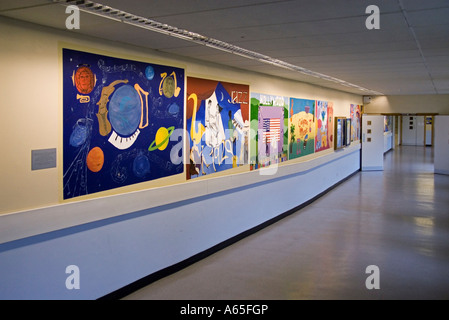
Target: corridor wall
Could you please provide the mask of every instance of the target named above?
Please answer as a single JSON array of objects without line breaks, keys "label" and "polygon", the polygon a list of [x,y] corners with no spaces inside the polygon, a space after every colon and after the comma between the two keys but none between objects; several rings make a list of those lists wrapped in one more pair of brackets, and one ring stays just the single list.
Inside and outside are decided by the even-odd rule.
[{"label": "corridor wall", "polygon": [[[349,117],[350,104],[360,104],[363,97],[293,81],[163,54],[153,51],[39,26],[6,18],[0,18],[0,63],[6,78],[2,79],[0,133],[5,142],[0,160],[2,175],[0,189],[0,299],[97,299],[141,278],[175,264],[240,234],[308,201],[360,169],[360,146],[357,142],[338,152],[330,150],[281,164],[274,173],[266,174],[259,170],[250,171],[248,166],[214,177],[186,181],[184,174],[65,201],[61,198],[62,178],[62,109],[61,48],[67,47],[108,54],[124,58],[167,64],[185,69],[185,75],[248,84],[251,91],[308,99],[321,99],[333,102],[335,116]],[[57,156],[56,167],[40,170],[32,170],[31,163],[32,150],[56,149]],[[80,270],[80,289],[67,289],[66,281],[70,275],[66,270],[74,264]]]},{"label": "corridor wall", "polygon": [[442,174],[449,175],[449,128],[449,116],[435,116],[435,128],[434,161],[434,172],[437,174]]},{"label": "corridor wall", "polygon": [[374,114],[402,114],[437,113],[441,115],[449,115],[449,95],[445,94],[440,94],[436,95],[406,95],[384,96],[374,96],[369,104],[365,105],[364,112]]}]

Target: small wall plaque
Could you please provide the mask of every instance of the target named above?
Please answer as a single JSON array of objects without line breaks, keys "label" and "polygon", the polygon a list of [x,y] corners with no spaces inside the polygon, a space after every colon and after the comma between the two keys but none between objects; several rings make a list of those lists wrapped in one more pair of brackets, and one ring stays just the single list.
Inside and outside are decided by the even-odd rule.
[{"label": "small wall plaque", "polygon": [[55,168],[56,166],[56,148],[51,148],[53,149],[49,149],[33,150],[31,152],[31,163],[32,161],[31,168],[33,170],[39,170],[51,168]]}]

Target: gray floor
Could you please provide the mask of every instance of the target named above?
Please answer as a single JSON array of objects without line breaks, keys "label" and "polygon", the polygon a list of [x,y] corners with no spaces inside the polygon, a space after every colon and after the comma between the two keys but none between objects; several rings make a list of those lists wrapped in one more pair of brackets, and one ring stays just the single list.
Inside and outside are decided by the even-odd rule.
[{"label": "gray floor", "polygon": [[[177,273],[162,279],[124,298],[169,300],[173,299],[238,300],[255,299],[259,300],[340,299],[449,299],[449,176],[433,175],[433,152],[431,148],[405,146],[386,154],[384,172],[360,172],[309,206],[253,235]],[[367,290],[366,281],[372,283],[372,274],[365,271],[370,264],[379,267],[379,289]]]}]

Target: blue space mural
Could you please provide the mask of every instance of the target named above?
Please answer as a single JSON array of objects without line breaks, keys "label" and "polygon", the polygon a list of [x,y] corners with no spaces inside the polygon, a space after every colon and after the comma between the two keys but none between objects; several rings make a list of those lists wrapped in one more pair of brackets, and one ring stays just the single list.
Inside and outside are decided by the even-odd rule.
[{"label": "blue space mural", "polygon": [[[171,158],[172,147],[181,143],[182,135],[173,134],[176,129],[183,130],[184,108],[184,70],[179,68],[121,59],[63,48],[63,198],[67,199],[183,173],[183,163],[172,163]],[[183,158],[180,153],[177,158]]]}]

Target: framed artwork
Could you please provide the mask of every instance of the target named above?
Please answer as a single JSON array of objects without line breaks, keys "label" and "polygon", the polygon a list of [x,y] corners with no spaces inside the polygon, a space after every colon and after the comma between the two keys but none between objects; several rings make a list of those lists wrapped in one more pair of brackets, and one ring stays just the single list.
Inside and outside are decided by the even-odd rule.
[{"label": "framed artwork", "polygon": [[390,132],[392,131],[393,121],[393,117],[391,116],[384,116],[384,132],[387,133],[385,132]]},{"label": "framed artwork", "polygon": [[359,105],[351,104],[350,107],[351,128],[351,139],[352,141],[356,141],[360,140],[361,136],[361,106]]},{"label": "framed artwork", "polygon": [[329,146],[332,147],[334,146],[334,119],[333,102],[328,102],[328,126],[327,130],[328,132]]},{"label": "framed artwork", "polygon": [[334,128],[335,136],[335,143],[334,148],[337,150],[343,148],[345,143],[344,136],[345,130],[346,118],[340,117],[335,117],[335,130]]},{"label": "framed artwork", "polygon": [[289,159],[293,159],[315,153],[315,137],[316,133],[315,114],[315,109],[316,101],[314,100],[299,99],[291,98],[290,101],[290,109],[288,125],[289,153]]},{"label": "framed artwork", "polygon": [[[174,141],[172,136],[175,130],[182,132],[184,115],[184,70],[180,68],[124,59],[67,49],[62,49],[63,107],[63,198],[68,199],[183,173],[183,162],[173,163],[171,156],[172,147],[179,141]],[[182,134],[177,136],[182,140]]]},{"label": "framed artwork", "polygon": [[230,83],[191,77],[187,77],[187,89],[186,116],[187,130],[190,134],[188,144],[188,161],[186,173],[187,180],[238,167],[248,163],[249,147],[249,131],[250,127],[249,114],[249,85]]},{"label": "framed artwork", "polygon": [[346,128],[345,139],[345,146],[349,146],[351,143],[351,131],[352,127],[351,124],[351,120],[352,119],[348,118],[346,120],[345,130]]},{"label": "framed artwork", "polygon": [[319,152],[331,148],[331,139],[330,139],[333,134],[332,130],[329,130],[329,107],[329,103],[324,101],[316,101],[316,127],[315,148],[315,152]]},{"label": "framed artwork", "polygon": [[251,93],[251,108],[250,112],[251,116],[250,165],[250,169],[252,170],[286,161],[288,158],[288,131],[284,129],[288,127],[288,115],[289,97],[278,96],[256,93]]}]

